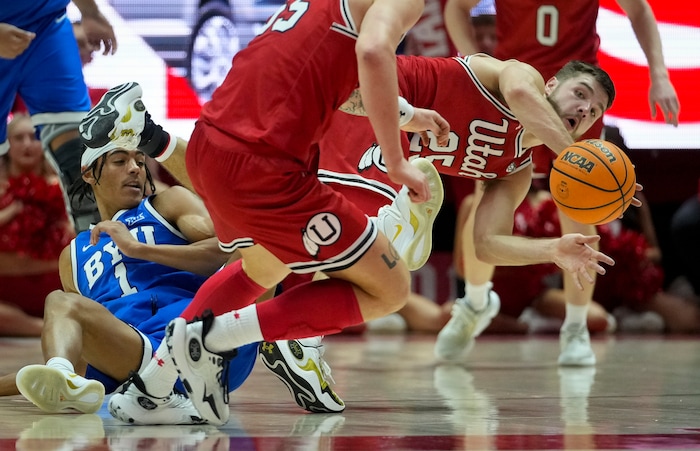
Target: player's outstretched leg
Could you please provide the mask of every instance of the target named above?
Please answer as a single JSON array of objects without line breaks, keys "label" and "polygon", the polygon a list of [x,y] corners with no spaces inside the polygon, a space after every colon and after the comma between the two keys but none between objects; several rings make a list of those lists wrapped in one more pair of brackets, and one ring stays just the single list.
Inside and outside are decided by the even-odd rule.
[{"label": "player's outstretched leg", "polygon": [[427,176],[430,188],[431,197],[428,201],[419,204],[412,202],[408,195],[408,188],[404,186],[399,192],[393,203],[379,209],[376,221],[378,227],[388,238],[406,263],[409,270],[413,271],[418,269],[426,263],[432,250],[432,233],[433,225],[444,199],[444,189],[439,173],[431,162],[423,158],[416,158],[410,162]]},{"label": "player's outstretched leg", "polygon": [[287,387],[298,405],[309,412],[331,413],[342,412],[345,408],[345,404],[330,386],[329,379],[332,381],[330,368],[322,357],[323,352],[322,337],[313,337],[304,339],[272,342],[262,342],[260,346],[260,357],[262,361]]}]

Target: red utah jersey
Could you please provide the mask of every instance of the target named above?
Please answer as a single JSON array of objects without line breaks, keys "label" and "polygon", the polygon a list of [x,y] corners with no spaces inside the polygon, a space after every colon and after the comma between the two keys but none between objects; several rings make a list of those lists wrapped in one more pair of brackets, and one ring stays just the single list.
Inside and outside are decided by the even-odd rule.
[{"label": "red utah jersey", "polygon": [[437,110],[451,125],[449,144],[441,147],[433,137],[426,148],[417,134],[412,137],[410,145],[410,154],[424,157],[432,161],[441,174],[487,180],[508,176],[531,163],[531,150],[522,146],[523,128],[509,108],[483,86],[469,66],[470,58],[446,58],[402,57],[398,59],[399,71],[399,86],[402,94],[413,106]]},{"label": "red utah jersey", "polygon": [[597,53],[600,40],[596,30],[599,2],[592,0],[496,0],[496,14],[498,44],[494,53],[495,57],[502,60],[516,59],[529,64],[536,68],[546,80],[553,76],[558,70],[571,60],[578,60],[597,65]]},{"label": "red utah jersey", "polygon": [[358,83],[358,69],[354,49],[358,33],[357,28],[347,8],[347,2],[342,0],[315,0],[311,1],[288,1],[267,23],[264,31],[250,42],[248,46],[234,56],[231,69],[220,87],[216,89],[210,102],[203,106],[201,117],[206,122],[238,140],[286,152],[294,159],[309,162],[312,158],[312,145],[319,140],[332,113],[346,100]]}]

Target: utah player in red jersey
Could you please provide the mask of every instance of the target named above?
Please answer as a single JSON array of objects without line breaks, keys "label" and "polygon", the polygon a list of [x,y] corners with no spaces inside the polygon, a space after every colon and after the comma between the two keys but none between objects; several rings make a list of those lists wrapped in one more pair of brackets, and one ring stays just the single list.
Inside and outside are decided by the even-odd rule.
[{"label": "utah player in red jersey", "polygon": [[[609,258],[590,249],[598,241],[594,234],[570,234],[551,242],[512,236],[514,210],[527,194],[530,184],[533,146],[545,143],[558,151],[563,150],[595,123],[612,103],[615,86],[604,71],[581,62],[571,62],[546,83],[531,66],[515,61],[502,61],[482,55],[474,55],[466,58],[442,59],[399,57],[399,84],[402,96],[415,105],[439,109],[452,126],[449,143],[443,146],[433,140],[426,144],[415,136],[409,145],[411,154],[431,160],[442,174],[479,180],[476,212],[464,228],[467,281],[467,297],[456,301],[451,320],[438,337],[436,353],[441,359],[452,360],[461,358],[498,310],[498,296],[491,291],[490,279],[495,265],[524,265],[540,262],[554,262],[569,273],[577,288],[582,289],[593,280],[587,271],[605,272],[598,262],[613,263]],[[347,138],[340,142],[329,136],[321,144],[336,151],[321,153],[321,167],[325,173],[355,172],[360,176],[366,174],[381,175],[381,158],[376,157],[377,149],[369,147],[362,156],[347,150],[347,142],[356,142]],[[356,113],[360,101],[355,99],[345,111]],[[576,256],[576,246],[587,253],[586,259],[579,259],[583,254]],[[342,160],[332,155],[355,155]],[[353,186],[359,186],[358,180],[352,180]],[[336,175],[336,184],[342,178]]]},{"label": "utah player in red jersey", "polygon": [[[513,58],[532,65],[547,79],[567,61],[574,59],[597,65],[598,61],[597,54],[600,40],[596,30],[599,1],[579,0],[495,0],[498,42],[494,54],[501,59]],[[648,63],[650,79],[649,102],[652,116],[656,116],[658,107],[666,122],[677,126],[680,106],[677,94],[670,80],[663,56],[661,41],[656,20],[647,0],[617,0],[618,4],[627,15]],[[595,360],[590,346],[577,346],[586,340],[581,339],[588,306],[592,298],[594,285],[586,286],[583,291],[572,289],[573,281],[564,273],[564,283],[567,301],[567,314],[562,330],[561,340],[563,352],[559,364],[568,365],[592,364]],[[446,25],[450,36],[460,52],[464,54],[474,53],[476,49],[469,11],[479,0],[448,0],[445,7]],[[588,235],[594,233],[594,227],[578,224],[560,214],[563,231],[578,232]],[[580,139],[601,137],[603,122],[599,121]]]}]

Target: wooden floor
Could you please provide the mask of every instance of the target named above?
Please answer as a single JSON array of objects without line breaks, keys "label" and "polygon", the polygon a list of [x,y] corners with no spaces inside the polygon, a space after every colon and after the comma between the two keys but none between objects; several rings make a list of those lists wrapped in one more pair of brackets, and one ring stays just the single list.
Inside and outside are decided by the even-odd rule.
[{"label": "wooden floor", "polygon": [[[357,450],[418,450],[653,449],[700,449],[700,338],[611,336],[593,339],[598,361],[596,368],[567,369],[557,368],[558,340],[555,336],[511,337],[481,337],[465,365],[438,365],[433,356],[434,336],[374,335],[326,337],[326,358],[332,367],[336,390],[347,404],[345,413],[332,415],[308,414],[296,407],[284,386],[260,363],[245,384],[231,396],[231,419],[225,427],[197,426],[127,426],[113,419],[104,407],[95,415],[67,414],[44,414],[21,397],[0,398],[0,450]],[[38,340],[0,340],[0,373],[7,373],[24,364],[42,362]]]}]

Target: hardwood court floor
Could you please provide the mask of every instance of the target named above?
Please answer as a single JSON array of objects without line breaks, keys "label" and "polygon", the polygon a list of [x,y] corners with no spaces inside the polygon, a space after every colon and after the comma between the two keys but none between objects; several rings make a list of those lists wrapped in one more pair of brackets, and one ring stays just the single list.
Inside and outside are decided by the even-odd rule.
[{"label": "hardwood court floor", "polygon": [[[558,339],[553,336],[507,337],[482,336],[464,365],[439,365],[433,357],[434,335],[363,335],[326,337],[326,359],[332,365],[335,388],[348,405],[342,414],[306,414],[294,405],[285,387],[259,363],[250,378],[231,397],[231,422],[220,428],[208,426],[127,426],[113,419],[104,407],[95,415],[65,414],[44,414],[21,397],[0,398],[0,449],[37,450],[363,450],[413,450],[658,449],[700,449],[700,338],[624,336],[596,337],[593,342],[599,363],[593,368],[565,369],[557,367]],[[4,374],[24,364],[41,362],[39,340],[0,339],[0,373]]]}]

